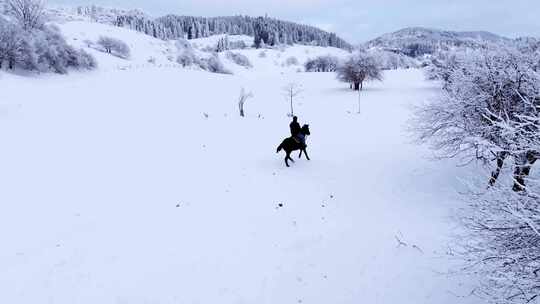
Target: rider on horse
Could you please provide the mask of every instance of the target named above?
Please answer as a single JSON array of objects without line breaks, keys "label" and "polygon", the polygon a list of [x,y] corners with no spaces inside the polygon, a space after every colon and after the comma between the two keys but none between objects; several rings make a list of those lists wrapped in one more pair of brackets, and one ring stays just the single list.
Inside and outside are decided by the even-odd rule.
[{"label": "rider on horse", "polygon": [[294,116],[293,119],[293,120],[290,125],[290,129],[292,137],[293,138],[298,142],[304,144],[302,145],[306,146],[306,142],[305,135],[301,133],[302,129],[299,123],[298,122],[298,117]]}]

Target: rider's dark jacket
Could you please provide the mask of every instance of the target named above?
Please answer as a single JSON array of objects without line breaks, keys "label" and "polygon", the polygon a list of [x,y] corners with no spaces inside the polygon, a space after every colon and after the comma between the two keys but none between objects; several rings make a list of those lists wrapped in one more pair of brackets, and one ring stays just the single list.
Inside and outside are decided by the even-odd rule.
[{"label": "rider's dark jacket", "polygon": [[294,138],[295,137],[300,133],[301,133],[301,128],[299,123],[294,121],[290,124],[290,128],[291,134]]}]

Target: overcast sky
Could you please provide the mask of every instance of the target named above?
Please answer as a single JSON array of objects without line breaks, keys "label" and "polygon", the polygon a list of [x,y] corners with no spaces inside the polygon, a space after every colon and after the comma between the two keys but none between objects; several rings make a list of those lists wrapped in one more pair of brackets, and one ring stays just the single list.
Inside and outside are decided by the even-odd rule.
[{"label": "overcast sky", "polygon": [[472,30],[485,30],[510,37],[525,36],[540,36],[540,0],[368,0],[49,0],[49,3],[66,5],[95,4],[105,6],[125,8],[140,8],[154,16],[171,13],[184,15],[207,16],[218,16],[244,14],[254,16],[268,14],[269,16],[314,25],[335,32],[352,43],[364,42],[385,33],[412,26],[421,26],[444,29],[465,31]]}]

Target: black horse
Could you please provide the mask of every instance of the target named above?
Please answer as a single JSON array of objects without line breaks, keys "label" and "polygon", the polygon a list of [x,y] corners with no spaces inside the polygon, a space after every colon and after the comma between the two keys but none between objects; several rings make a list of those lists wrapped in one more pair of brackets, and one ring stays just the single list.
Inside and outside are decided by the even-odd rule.
[{"label": "black horse", "polygon": [[[301,158],[303,152],[308,160],[310,160],[306,150],[306,146],[298,140],[292,137],[289,137],[283,141],[281,145],[278,147],[277,152],[278,154],[283,149],[286,153],[285,162],[287,167],[290,167],[288,161],[289,160],[294,161],[290,156],[291,152],[295,151],[300,150],[299,158]],[[301,134],[305,136],[311,135],[309,128],[309,125],[304,125],[301,130]]]}]

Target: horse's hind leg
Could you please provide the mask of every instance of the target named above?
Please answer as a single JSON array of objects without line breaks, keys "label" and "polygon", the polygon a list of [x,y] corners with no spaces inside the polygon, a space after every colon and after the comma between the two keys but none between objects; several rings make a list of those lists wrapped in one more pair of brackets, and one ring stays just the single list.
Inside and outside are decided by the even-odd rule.
[{"label": "horse's hind leg", "polygon": [[295,162],[293,158],[291,158],[291,152],[287,153],[287,155],[288,159],[292,161],[294,163]]},{"label": "horse's hind leg", "polygon": [[287,166],[289,167],[289,165],[288,160],[292,161],[294,163],[295,161],[291,158],[290,153],[291,155],[291,152],[287,152],[286,155],[285,161]]},{"label": "horse's hind leg", "polygon": [[300,150],[299,158],[301,159],[303,151],[304,150]]}]

